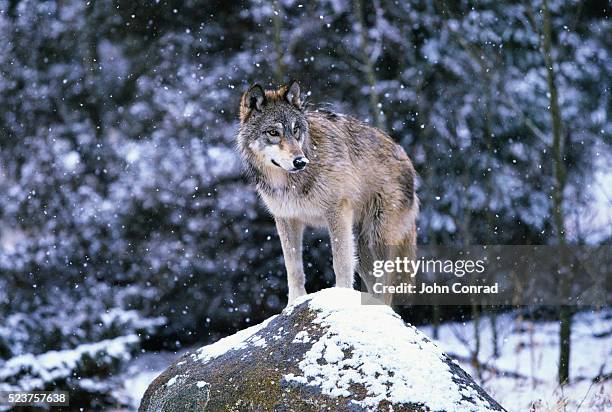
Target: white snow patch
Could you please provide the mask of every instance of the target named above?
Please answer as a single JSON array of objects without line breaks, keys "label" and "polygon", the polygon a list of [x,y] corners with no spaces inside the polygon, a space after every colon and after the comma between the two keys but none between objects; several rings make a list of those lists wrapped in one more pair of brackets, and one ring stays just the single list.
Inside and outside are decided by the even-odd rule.
[{"label": "white snow patch", "polygon": [[162,370],[142,372],[127,378],[124,383],[124,390],[131,402],[133,409],[137,410],[141,400],[146,390],[153,380],[163,372],[163,368]]},{"label": "white snow patch", "polygon": [[125,150],[125,158],[128,163],[133,163],[139,160],[141,156],[141,147],[137,144],[128,144]]},{"label": "white snow patch", "polygon": [[67,154],[63,156],[62,161],[64,168],[69,171],[75,170],[77,166],[80,162],[80,156],[78,152],[74,151],[71,151],[67,153]]},{"label": "white snow patch", "polygon": [[261,337],[256,337],[250,340],[249,339],[250,344],[257,347],[264,347],[266,346],[266,342],[265,338]]},{"label": "white snow patch", "polygon": [[258,332],[270,323],[276,316],[276,315],[269,318],[263,322],[238,332],[236,334],[223,338],[212,344],[201,348],[191,355],[196,360],[200,360],[204,362],[207,362],[224,354],[231,350],[237,350],[245,347],[248,345],[252,345],[262,347],[266,345],[265,339],[261,337],[252,337]]},{"label": "white snow patch", "polygon": [[142,398],[146,390],[153,380],[157,377],[174,361],[190,350],[194,350],[197,348],[187,348],[182,351],[176,352],[147,352],[136,356],[132,359],[123,373],[118,376],[124,383],[118,394],[120,398],[125,398],[130,406],[126,410],[134,411],[138,410]]},{"label": "white snow patch", "polygon": [[296,334],[292,343],[306,343],[310,342],[310,338],[307,331],[301,331]]},{"label": "white snow patch", "polygon": [[174,376],[167,381],[165,385],[167,387],[173,386],[177,381],[181,375],[180,374],[175,376]]},{"label": "white snow patch", "polygon": [[[325,330],[324,335],[315,342],[298,365],[303,375],[288,374],[283,377],[289,381],[295,381],[320,388],[324,394],[332,396],[349,396],[352,383],[363,386],[367,392],[365,399],[354,402],[367,409],[377,408],[381,401],[387,400],[395,404],[410,403],[421,403],[432,410],[461,411],[475,411],[490,410],[488,401],[484,399],[473,389],[460,386],[452,380],[453,376],[444,360],[444,352],[415,328],[405,324],[389,307],[381,305],[362,305],[359,291],[342,288],[331,288],[298,299],[286,312],[290,313],[298,305],[307,301],[310,308],[318,314],[313,323],[320,324]],[[469,396],[476,404],[463,399],[462,395]]]}]

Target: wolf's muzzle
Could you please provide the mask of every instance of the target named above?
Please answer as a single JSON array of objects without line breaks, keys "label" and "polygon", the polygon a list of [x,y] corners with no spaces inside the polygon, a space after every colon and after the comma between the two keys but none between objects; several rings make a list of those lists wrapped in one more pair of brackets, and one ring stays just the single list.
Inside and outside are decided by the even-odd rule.
[{"label": "wolf's muzzle", "polygon": [[296,170],[300,170],[304,169],[309,162],[307,158],[302,156],[298,157],[296,157],[293,161],[293,166],[294,166]]}]

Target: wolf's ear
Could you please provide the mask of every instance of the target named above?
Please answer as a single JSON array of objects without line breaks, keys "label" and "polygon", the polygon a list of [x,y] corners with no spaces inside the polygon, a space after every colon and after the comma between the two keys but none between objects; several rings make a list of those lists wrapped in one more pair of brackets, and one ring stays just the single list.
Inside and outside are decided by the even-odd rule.
[{"label": "wolf's ear", "polygon": [[265,92],[261,86],[255,83],[248,91],[244,93],[241,99],[239,114],[240,120],[243,121],[247,119],[253,110],[261,111],[266,102]]},{"label": "wolf's ear", "polygon": [[258,84],[254,84],[246,93],[244,99],[244,103],[246,104],[246,108],[250,110],[257,109],[255,110],[261,111],[265,103],[265,93],[262,87]]},{"label": "wolf's ear", "polygon": [[284,97],[286,100],[297,108],[301,110],[303,107],[304,100],[301,97],[300,92],[300,88],[299,83],[295,80],[291,80],[286,87],[286,91]]}]

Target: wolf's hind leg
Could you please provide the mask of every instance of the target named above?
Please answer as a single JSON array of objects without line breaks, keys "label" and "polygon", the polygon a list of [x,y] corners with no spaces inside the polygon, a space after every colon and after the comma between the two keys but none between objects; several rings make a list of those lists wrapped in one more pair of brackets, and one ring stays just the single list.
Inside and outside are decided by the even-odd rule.
[{"label": "wolf's hind leg", "polygon": [[367,288],[368,293],[374,294],[374,283],[380,283],[384,280],[374,276],[374,267],[376,261],[384,261],[387,257],[387,250],[386,245],[382,244],[374,237],[371,235],[376,233],[376,228],[372,226],[368,226],[358,236],[357,244],[358,260],[357,271],[362,281]]},{"label": "wolf's hind leg", "polygon": [[[409,229],[404,233],[400,241],[395,244],[389,244],[387,247],[387,260],[395,261],[398,257],[402,261],[401,270],[388,272],[385,281],[386,285],[398,286],[401,284],[414,284],[414,273],[412,273],[412,264],[403,265],[403,261],[407,258],[409,262],[413,262],[416,258],[416,225],[413,223]],[[411,295],[401,294],[389,294],[385,296],[385,303],[391,305],[410,304],[411,300]]]},{"label": "wolf's hind leg", "polygon": [[375,279],[372,272],[374,263],[373,255],[366,234],[360,234],[357,241],[357,255],[358,257],[357,272],[366,288],[369,293],[373,293],[373,286],[375,282]]},{"label": "wolf's hind leg", "polygon": [[[406,236],[408,237],[398,245],[390,245],[388,251],[387,260],[394,261],[399,258],[401,262],[399,270],[390,271],[386,273],[385,280],[386,285],[398,287],[403,284],[414,284],[414,275],[412,272],[412,263],[403,264],[405,258],[410,262],[414,261],[416,257],[416,245],[410,240],[410,236]],[[399,293],[385,295],[384,300],[387,305],[405,305],[410,304],[411,299],[411,295]]]},{"label": "wolf's hind leg", "polygon": [[281,241],[288,282],[288,303],[290,303],[298,297],[306,294],[305,285],[305,278],[302,257],[302,240],[304,224],[295,219],[275,218],[277,230]]}]

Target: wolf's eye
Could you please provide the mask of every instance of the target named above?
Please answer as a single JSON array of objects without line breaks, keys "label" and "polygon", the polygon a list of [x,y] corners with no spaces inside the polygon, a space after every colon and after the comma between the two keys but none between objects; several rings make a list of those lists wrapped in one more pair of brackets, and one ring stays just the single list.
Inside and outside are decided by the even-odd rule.
[{"label": "wolf's eye", "polygon": [[278,131],[274,129],[271,129],[267,131],[267,134],[271,136],[275,136],[273,137],[279,136],[279,132]]},{"label": "wolf's eye", "polygon": [[296,134],[299,132],[299,125],[297,124],[296,123],[293,127],[293,133]]}]

